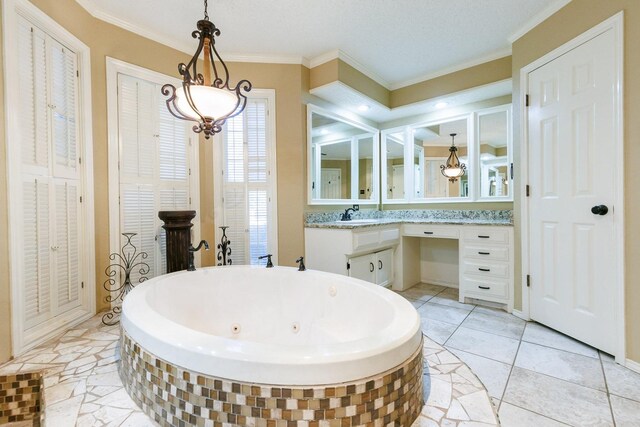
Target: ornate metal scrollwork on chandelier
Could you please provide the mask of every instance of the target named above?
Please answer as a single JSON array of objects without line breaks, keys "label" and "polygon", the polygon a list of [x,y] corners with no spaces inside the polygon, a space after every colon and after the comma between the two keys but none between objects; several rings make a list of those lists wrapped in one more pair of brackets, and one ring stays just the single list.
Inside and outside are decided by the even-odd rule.
[{"label": "ornate metal scrollwork on chandelier", "polygon": [[[165,84],[162,88],[162,94],[168,98],[166,102],[169,112],[178,119],[196,122],[192,129],[197,133],[204,133],[206,139],[222,130],[222,127],[229,118],[236,116],[244,110],[247,102],[246,93],[251,90],[252,84],[247,80],[240,80],[234,88],[230,86],[228,69],[215,47],[215,37],[220,36],[221,32],[209,19],[207,8],[208,2],[204,0],[204,19],[197,22],[197,30],[193,31],[192,37],[199,39],[198,47],[189,64],[179,63],[178,70],[183,79],[182,87],[177,88],[171,84]],[[202,52],[204,56],[204,68],[200,74],[198,71],[198,59]]]},{"label": "ornate metal scrollwork on chandelier", "polygon": [[446,164],[440,166],[442,175],[449,179],[449,181],[453,183],[457,181],[457,179],[461,177],[465,174],[466,170],[466,164],[461,164],[457,154],[457,148],[455,145],[455,139],[456,133],[449,134],[452,138],[452,145],[449,149],[450,154],[447,159]]}]

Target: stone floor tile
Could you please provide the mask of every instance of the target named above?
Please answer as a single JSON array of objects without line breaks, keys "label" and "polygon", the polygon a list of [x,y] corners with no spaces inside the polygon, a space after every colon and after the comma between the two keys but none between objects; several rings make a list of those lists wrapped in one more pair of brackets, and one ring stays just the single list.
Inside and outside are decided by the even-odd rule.
[{"label": "stone floor tile", "polygon": [[485,332],[474,330],[460,326],[444,345],[448,348],[452,348],[468,352],[477,355],[508,364],[512,364],[517,352],[519,341],[517,340]]},{"label": "stone floor tile", "polygon": [[428,302],[418,309],[418,312],[422,318],[434,320],[455,325],[460,325],[465,319],[469,315],[469,311],[457,308],[445,306],[439,304],[435,304]]},{"label": "stone floor tile", "polygon": [[520,340],[525,327],[526,322],[513,316],[507,318],[497,315],[493,312],[488,312],[477,309],[471,312],[461,325],[465,327],[495,334],[515,339]]},{"label": "stone floor tile", "polygon": [[591,347],[545,326],[534,322],[528,322],[522,338],[523,341],[546,346],[594,358],[598,358],[598,351]]},{"label": "stone floor tile", "polygon": [[449,323],[442,322],[437,320],[422,318],[421,321],[422,332],[431,339],[437,343],[441,345],[445,343],[458,327]]},{"label": "stone floor tile", "polygon": [[427,284],[420,283],[404,291],[398,291],[399,294],[406,298],[421,300],[426,301],[430,299],[445,289],[443,286]]},{"label": "stone floor tile", "polygon": [[601,365],[603,365],[606,381],[608,387],[609,393],[622,397],[640,402],[640,374],[633,371],[618,364],[606,362]]},{"label": "stone floor tile", "polygon": [[604,376],[602,370],[601,362],[597,359],[577,354],[538,345],[526,342],[522,342],[515,363],[516,366],[588,387],[606,391]]},{"label": "stone floor tile", "polygon": [[640,402],[615,396],[611,396],[611,404],[615,421],[617,427],[635,427],[640,426]]},{"label": "stone floor tile", "polygon": [[566,424],[562,423],[508,403],[504,402],[500,407],[498,415],[502,427],[559,427],[566,426]]},{"label": "stone floor tile", "polygon": [[501,399],[504,392],[511,369],[511,365],[500,362],[463,351],[450,348],[450,351],[466,364],[480,380],[486,388],[490,396],[494,398]]},{"label": "stone floor tile", "polygon": [[599,426],[613,426],[612,416],[606,393],[524,369],[515,366],[506,389],[502,404],[509,403],[564,423],[580,427]]}]

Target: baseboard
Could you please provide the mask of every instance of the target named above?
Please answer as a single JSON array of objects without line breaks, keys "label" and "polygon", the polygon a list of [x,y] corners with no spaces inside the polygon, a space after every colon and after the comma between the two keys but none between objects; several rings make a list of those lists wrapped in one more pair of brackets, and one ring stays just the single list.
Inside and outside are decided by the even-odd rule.
[{"label": "baseboard", "polygon": [[513,309],[512,312],[513,315],[523,320],[528,321],[531,319],[526,315],[525,315],[523,311],[515,309]]},{"label": "baseboard", "polygon": [[449,288],[453,288],[458,289],[459,287],[460,286],[456,283],[442,281],[436,280],[425,279],[421,279],[421,283],[442,286]]},{"label": "baseboard", "polygon": [[630,359],[626,359],[625,366],[629,369],[635,372],[640,373],[640,363],[632,360]]}]

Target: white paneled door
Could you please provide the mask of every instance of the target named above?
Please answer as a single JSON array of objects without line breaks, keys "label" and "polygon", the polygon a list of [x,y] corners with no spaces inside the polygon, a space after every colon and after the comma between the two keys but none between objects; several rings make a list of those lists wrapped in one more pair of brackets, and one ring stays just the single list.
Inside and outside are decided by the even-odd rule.
[{"label": "white paneled door", "polygon": [[533,319],[609,353],[617,352],[615,308],[617,262],[615,224],[619,216],[613,203],[615,198],[617,162],[616,111],[617,72],[615,48],[616,39],[614,31],[610,29],[529,73],[528,144],[528,160],[530,193],[529,206],[530,271],[531,275],[530,314]]}]

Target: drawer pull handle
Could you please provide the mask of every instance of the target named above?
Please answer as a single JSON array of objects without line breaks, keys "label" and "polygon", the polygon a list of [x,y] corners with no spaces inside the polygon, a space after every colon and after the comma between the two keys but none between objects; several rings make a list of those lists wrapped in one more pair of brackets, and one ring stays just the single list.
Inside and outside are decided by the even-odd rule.
[{"label": "drawer pull handle", "polygon": [[431,231],[425,231],[424,234],[426,235],[430,235],[435,234]]},{"label": "drawer pull handle", "polygon": [[483,286],[478,286],[479,288],[485,290],[489,290],[490,288],[491,287]]},{"label": "drawer pull handle", "polygon": [[375,268],[373,263],[371,261],[370,263],[370,272],[373,272]]},{"label": "drawer pull handle", "polygon": [[479,271],[488,272],[490,272],[490,269],[488,268],[478,268]]},{"label": "drawer pull handle", "polygon": [[378,260],[379,269],[382,269],[383,267],[383,262],[380,260]]},{"label": "drawer pull handle", "polygon": [[478,235],[478,239],[479,238],[487,239],[491,237],[487,235],[486,235]]},{"label": "drawer pull handle", "polygon": [[478,254],[483,255],[490,255],[490,252],[485,252],[479,251]]}]

